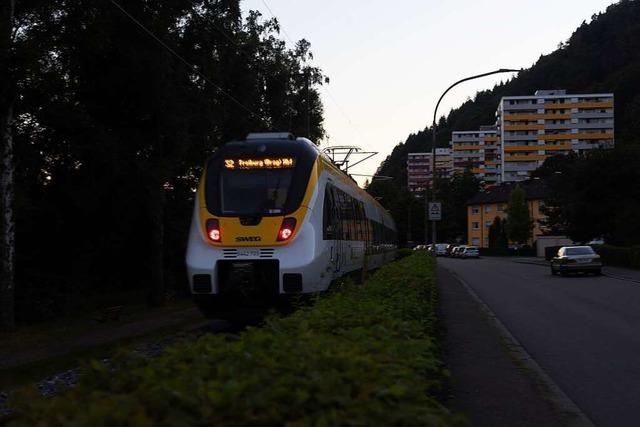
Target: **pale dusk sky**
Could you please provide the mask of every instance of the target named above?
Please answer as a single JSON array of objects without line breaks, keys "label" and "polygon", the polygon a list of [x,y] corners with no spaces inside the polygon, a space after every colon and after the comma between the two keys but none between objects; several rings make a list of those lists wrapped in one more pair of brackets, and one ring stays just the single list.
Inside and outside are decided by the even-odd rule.
[{"label": "pale dusk sky", "polygon": [[[378,155],[349,172],[363,174],[372,174],[397,143],[404,141],[409,134],[425,128],[430,123],[437,98],[452,83],[460,78],[501,68],[528,68],[543,54],[550,53],[584,21],[589,22],[593,14],[604,11],[612,0],[539,0],[535,1],[479,0],[436,1],[432,0],[398,0],[394,2],[378,0],[324,1],[268,0],[242,0],[242,10],[260,10],[266,18],[272,17],[267,7],[275,14],[284,30],[294,41],[304,37],[311,42],[314,62],[331,79],[327,89],[321,89],[325,112],[325,128],[329,136],[321,145],[357,145],[367,150],[380,151]],[[489,88],[502,79],[508,79],[510,75],[504,74],[462,84],[447,95],[439,109],[441,115],[458,106],[477,91]]]}]

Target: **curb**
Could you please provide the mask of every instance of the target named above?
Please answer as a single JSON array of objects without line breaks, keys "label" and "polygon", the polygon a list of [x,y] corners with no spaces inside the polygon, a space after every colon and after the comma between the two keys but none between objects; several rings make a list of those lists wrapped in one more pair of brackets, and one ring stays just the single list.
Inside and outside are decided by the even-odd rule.
[{"label": "curb", "polygon": [[572,427],[595,427],[595,425],[573,401],[553,380],[528,353],[524,347],[513,335],[486,303],[482,300],[469,284],[453,271],[445,268],[465,289],[473,299],[477,302],[481,309],[487,316],[491,323],[496,327],[502,338],[507,343],[509,350],[513,351],[516,359],[531,372],[535,375],[538,385],[543,387],[549,394],[545,397],[565,416],[567,416],[566,423]]}]

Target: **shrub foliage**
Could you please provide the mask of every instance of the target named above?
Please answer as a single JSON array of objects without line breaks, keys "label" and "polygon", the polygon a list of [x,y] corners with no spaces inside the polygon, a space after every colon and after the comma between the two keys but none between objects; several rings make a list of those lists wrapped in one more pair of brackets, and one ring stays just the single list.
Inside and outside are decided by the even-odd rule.
[{"label": "shrub foliage", "polygon": [[610,245],[594,245],[593,248],[601,257],[603,262],[610,265],[635,269],[640,269],[640,246],[621,247]]},{"label": "shrub foliage", "polygon": [[293,425],[425,425],[444,426],[464,423],[460,417],[451,414],[439,401],[448,377],[439,356],[436,329],[436,289],[434,281],[434,260],[421,250],[412,255],[382,268],[363,285],[347,284],[331,295],[286,317],[269,317],[264,327],[254,328],[236,336],[206,335],[193,342],[173,346],[162,356],[151,361],[131,356],[120,357],[108,367],[94,363],[79,385],[64,395],[48,400],[23,401],[12,426],[34,425],[45,420],[46,425],[162,425]]}]

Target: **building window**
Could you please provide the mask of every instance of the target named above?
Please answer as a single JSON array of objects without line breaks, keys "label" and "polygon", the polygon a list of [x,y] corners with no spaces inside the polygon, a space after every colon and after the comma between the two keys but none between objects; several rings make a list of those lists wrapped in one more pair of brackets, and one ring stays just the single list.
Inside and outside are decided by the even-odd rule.
[{"label": "building window", "polygon": [[471,244],[474,246],[479,246],[480,244],[480,239],[477,237],[473,237],[475,238],[472,238]]},{"label": "building window", "polygon": [[504,204],[498,204],[497,207],[497,211],[500,212],[504,212]]},{"label": "building window", "polygon": [[480,212],[480,208],[478,207],[473,207],[471,208],[472,214],[476,215],[474,214],[479,214]]},{"label": "building window", "polygon": [[486,221],[485,223],[485,227],[488,228],[490,228],[493,222],[494,221]]},{"label": "building window", "polygon": [[490,205],[486,205],[484,208],[484,212],[487,213],[491,212],[491,207]]},{"label": "building window", "polygon": [[479,222],[472,222],[472,229],[474,230],[478,230],[480,227]]}]

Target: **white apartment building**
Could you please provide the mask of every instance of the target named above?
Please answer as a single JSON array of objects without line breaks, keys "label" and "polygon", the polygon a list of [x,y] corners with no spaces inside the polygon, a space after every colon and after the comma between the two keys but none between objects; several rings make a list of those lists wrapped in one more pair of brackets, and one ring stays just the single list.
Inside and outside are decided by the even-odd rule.
[{"label": "white apartment building", "polygon": [[494,184],[499,182],[501,177],[501,146],[500,139],[495,126],[481,126],[479,130],[469,131],[456,131],[452,132],[452,137],[451,144],[453,156],[453,167],[454,173],[462,173],[465,169],[469,169],[475,174],[477,178],[488,184]]},{"label": "white apartment building", "polygon": [[501,142],[501,181],[506,182],[519,181],[528,179],[533,171],[541,165],[547,157],[561,153],[580,152],[597,148],[612,148],[614,144],[614,95],[610,93],[588,94],[567,94],[565,90],[537,90],[533,96],[510,96],[502,98],[497,111],[497,135]]}]

